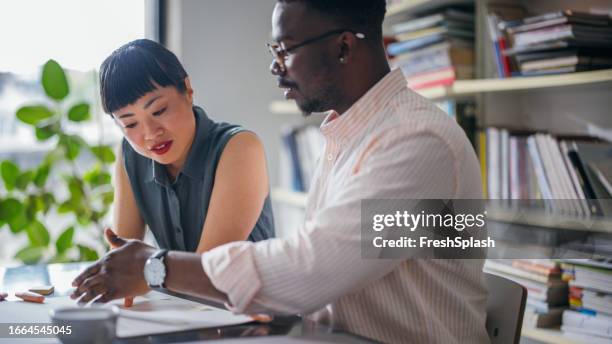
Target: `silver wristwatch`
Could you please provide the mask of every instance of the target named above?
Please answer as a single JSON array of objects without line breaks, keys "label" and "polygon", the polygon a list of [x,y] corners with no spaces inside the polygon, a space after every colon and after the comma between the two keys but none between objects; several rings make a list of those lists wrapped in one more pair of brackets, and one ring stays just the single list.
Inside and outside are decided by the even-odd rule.
[{"label": "silver wristwatch", "polygon": [[144,276],[146,281],[150,288],[155,289],[165,288],[166,268],[164,261],[165,257],[169,250],[162,249],[155,252],[146,262],[144,269]]}]

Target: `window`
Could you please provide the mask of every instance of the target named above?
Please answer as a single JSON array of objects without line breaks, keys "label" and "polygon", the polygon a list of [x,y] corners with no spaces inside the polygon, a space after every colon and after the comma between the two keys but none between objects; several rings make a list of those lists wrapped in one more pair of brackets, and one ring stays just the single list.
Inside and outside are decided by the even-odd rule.
[{"label": "window", "polygon": [[[71,0],[13,0],[0,3],[0,43],[2,51],[0,55],[0,152],[5,151],[44,148],[44,146],[36,141],[29,127],[18,122],[15,117],[16,110],[25,103],[40,102],[47,101],[39,82],[41,66],[49,59],[55,59],[67,70],[71,88],[71,98],[65,102],[85,100],[92,104],[92,115],[100,121],[92,121],[91,126],[98,126],[101,121],[104,138],[120,136],[118,131],[113,128],[112,121],[102,114],[98,98],[97,71],[104,58],[121,45],[129,41],[145,37],[145,0],[97,0],[93,1]],[[90,131],[86,129],[91,140],[99,139],[100,130],[96,129]]]}]

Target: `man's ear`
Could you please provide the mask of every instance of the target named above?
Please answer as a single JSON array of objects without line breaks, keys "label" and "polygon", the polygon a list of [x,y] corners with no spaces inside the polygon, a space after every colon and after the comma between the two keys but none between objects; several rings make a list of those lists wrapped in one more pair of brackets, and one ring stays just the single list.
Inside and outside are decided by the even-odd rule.
[{"label": "man's ear", "polygon": [[194,92],[192,87],[190,81],[189,77],[186,77],[184,81],[185,85],[185,89],[189,102],[193,104],[193,96]]},{"label": "man's ear", "polygon": [[349,32],[343,32],[338,38],[338,59],[341,64],[345,64],[350,62],[354,58],[355,50],[357,43],[357,39],[353,33]]}]

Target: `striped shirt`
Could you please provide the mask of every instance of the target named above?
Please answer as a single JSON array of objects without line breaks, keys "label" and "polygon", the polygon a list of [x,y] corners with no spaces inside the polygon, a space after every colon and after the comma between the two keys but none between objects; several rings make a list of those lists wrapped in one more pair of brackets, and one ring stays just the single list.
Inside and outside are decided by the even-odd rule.
[{"label": "striped shirt", "polygon": [[482,197],[479,166],[474,151],[460,127],[433,104],[407,88],[406,81],[400,70],[394,70],[378,82],[344,114],[329,113],[321,128],[326,140],[325,150],[313,178],[311,191],[308,196],[304,226],[293,236],[268,240],[256,243],[236,242],[221,246],[201,255],[203,268],[216,288],[228,295],[231,310],[242,313],[314,313],[323,308],[331,310],[334,327],[383,342],[446,343],[476,343],[489,342],[485,327],[487,292],[482,271],[483,260],[387,259],[361,259],[360,203],[362,199],[477,199]]}]

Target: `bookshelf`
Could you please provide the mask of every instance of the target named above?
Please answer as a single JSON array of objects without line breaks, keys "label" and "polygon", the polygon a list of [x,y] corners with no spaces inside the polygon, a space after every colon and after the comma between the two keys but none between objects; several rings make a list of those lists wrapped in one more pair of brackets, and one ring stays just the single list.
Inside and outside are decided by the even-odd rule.
[{"label": "bookshelf", "polygon": [[444,6],[453,5],[472,4],[474,0],[403,0],[389,6],[387,10],[387,17],[402,15],[408,15],[430,11]]},{"label": "bookshelf", "polygon": [[[590,232],[612,234],[612,219],[590,218],[581,218],[559,215],[552,216],[544,212],[532,211],[524,211],[519,217],[515,211],[498,208],[488,209],[487,219],[491,221],[507,223],[519,225],[553,229],[560,229],[582,231],[586,230]],[[303,192],[297,192],[282,188],[274,188],[271,193],[273,200],[299,208],[304,208],[306,205],[307,194]]]},{"label": "bookshelf", "polygon": [[[541,13],[568,8],[578,11],[605,10],[612,14],[612,2],[600,0],[541,0],[534,2],[523,0],[474,0],[470,1],[434,0],[406,0],[396,2],[388,8],[384,32],[389,33],[390,26],[410,18],[419,17],[424,13],[451,5],[473,4],[475,14],[474,79],[456,81],[450,86],[424,88],[416,91],[423,96],[434,101],[448,101],[453,102],[468,100],[475,104],[476,128],[483,129],[490,127],[509,128],[530,133],[543,132],[558,137],[589,136],[589,132],[576,121],[568,119],[568,114],[612,130],[612,118],[609,113],[612,108],[612,69],[608,69],[562,74],[540,76],[497,78],[491,39],[487,30],[488,5],[523,5],[532,13]],[[526,210],[518,214],[513,210],[496,208],[488,210],[487,218],[494,227],[506,230],[515,230],[511,234],[527,231],[531,235],[537,232],[545,236],[563,235],[567,233],[594,238],[612,239],[612,218],[553,215],[542,211]],[[562,334],[559,328],[544,329],[524,326],[521,335],[528,342],[555,343],[577,343]],[[293,211],[303,211],[306,203],[306,194],[276,187],[272,192],[272,199],[287,206]],[[277,101],[270,104],[270,112],[282,115],[300,113],[293,102]]]},{"label": "bookshelf", "polygon": [[521,331],[521,336],[538,342],[549,344],[580,344],[562,335],[559,329],[551,329],[533,328],[524,326]]}]

